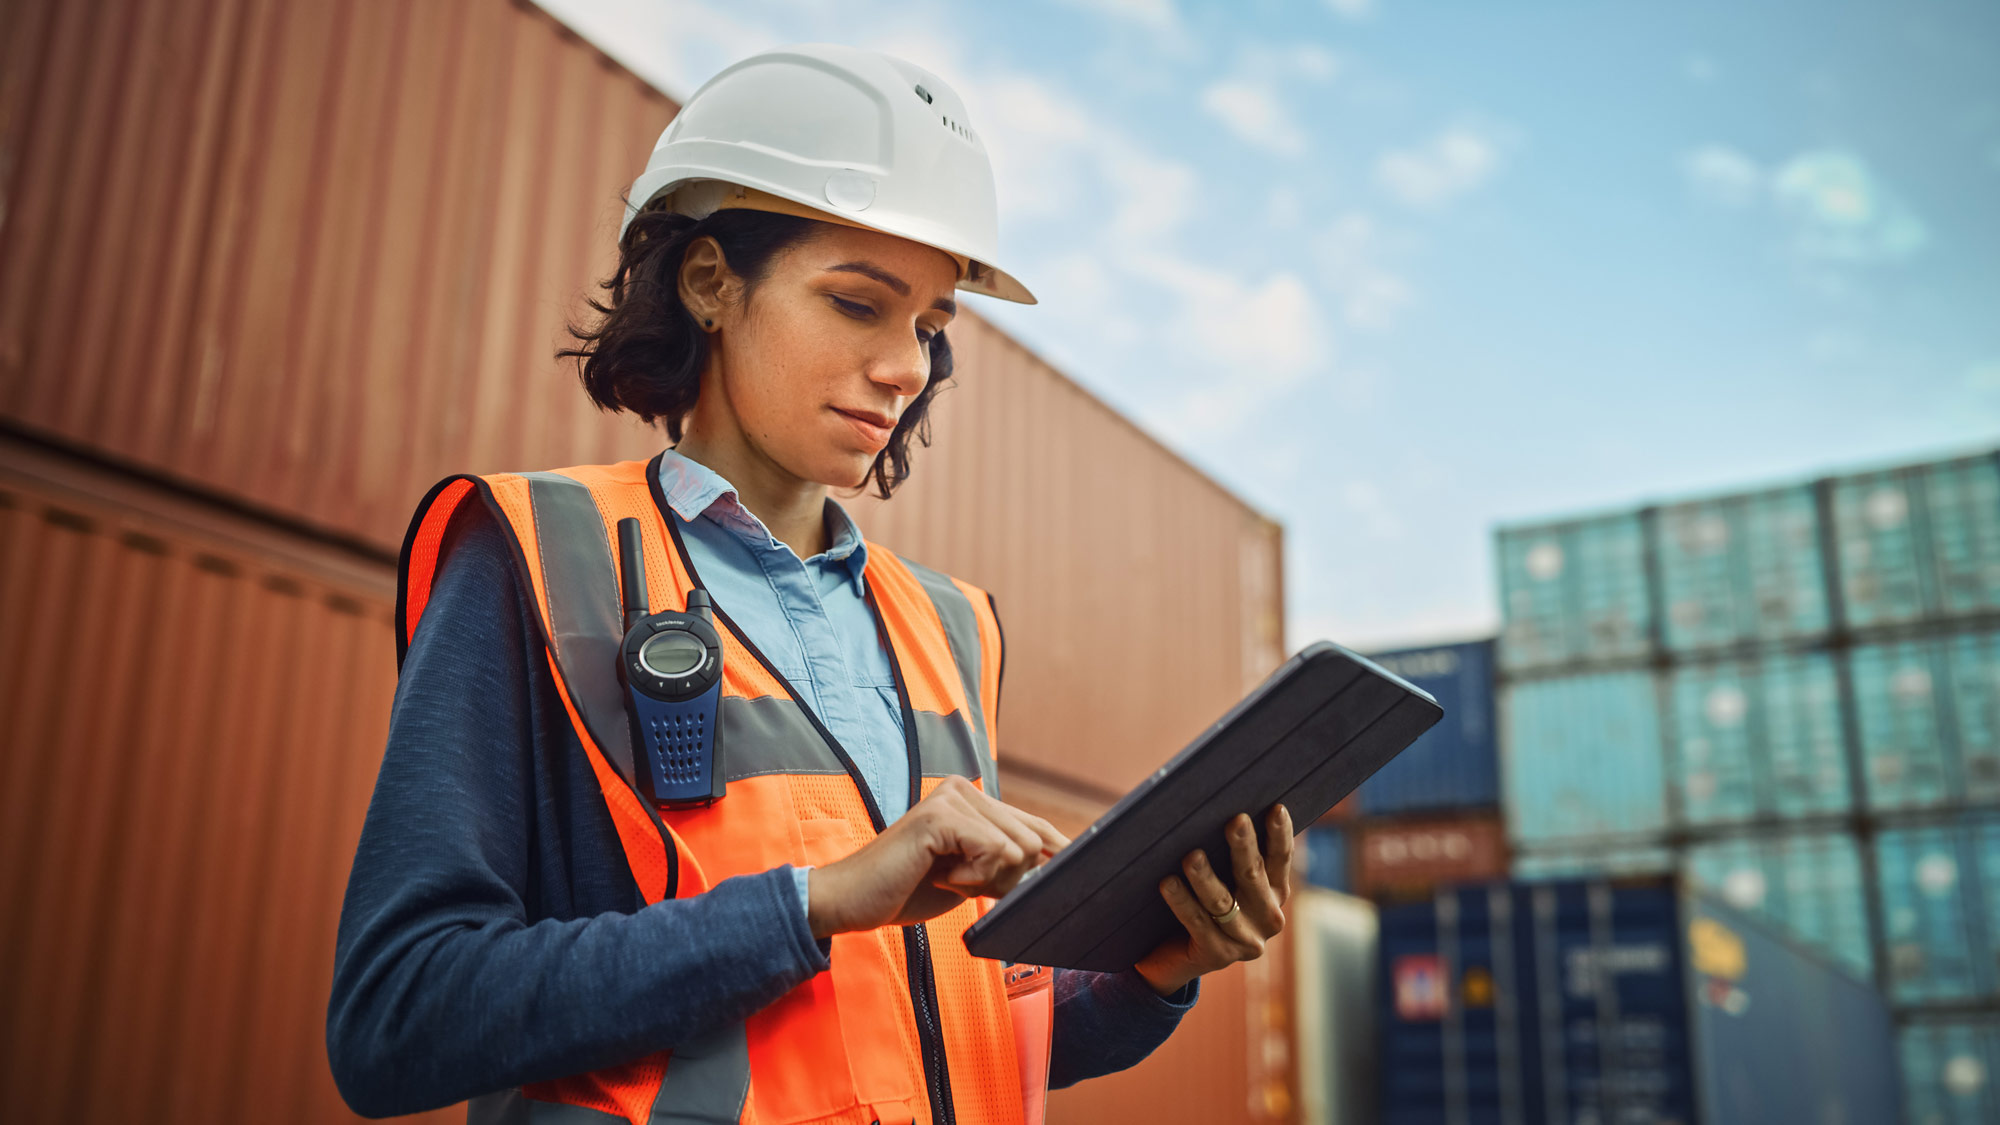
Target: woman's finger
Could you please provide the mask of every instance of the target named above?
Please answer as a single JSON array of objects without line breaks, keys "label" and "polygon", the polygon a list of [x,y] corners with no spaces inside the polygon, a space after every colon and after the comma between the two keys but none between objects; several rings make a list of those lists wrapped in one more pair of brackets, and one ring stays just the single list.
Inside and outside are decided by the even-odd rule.
[{"label": "woman's finger", "polygon": [[1169,876],[1160,883],[1161,894],[1171,910],[1187,930],[1192,941],[1211,958],[1219,962],[1223,959],[1223,952],[1229,940],[1220,930],[1212,917],[1202,906],[1181,877]]},{"label": "woman's finger", "polygon": [[1259,849],[1253,820],[1246,814],[1239,814],[1227,826],[1238,901],[1251,919],[1254,929],[1265,937],[1274,934],[1283,927],[1278,898],[1267,878],[1265,856]]},{"label": "woman's finger", "polygon": [[1040,833],[1026,821],[1025,814],[982,793],[974,803],[979,811],[1010,837],[1023,853],[1022,865],[1024,869],[1039,865],[1043,853],[1044,842]]},{"label": "woman's finger", "polygon": [[1296,842],[1296,830],[1287,807],[1281,803],[1274,805],[1268,819],[1265,864],[1269,883],[1275,893],[1280,907],[1288,904],[1291,887],[1291,874]]},{"label": "woman's finger", "polygon": [[1004,817],[1007,823],[1019,825],[1026,835],[1017,835],[1017,839],[1032,852],[1051,854],[1070,844],[1070,839],[1045,819],[980,792],[981,797],[996,819]]},{"label": "woman's finger", "polygon": [[1212,869],[1204,852],[1198,849],[1184,859],[1182,866],[1195,900],[1206,912],[1225,943],[1222,951],[1230,960],[1242,960],[1262,952],[1263,936],[1257,932],[1247,910],[1239,908],[1242,901],[1226,887]]}]

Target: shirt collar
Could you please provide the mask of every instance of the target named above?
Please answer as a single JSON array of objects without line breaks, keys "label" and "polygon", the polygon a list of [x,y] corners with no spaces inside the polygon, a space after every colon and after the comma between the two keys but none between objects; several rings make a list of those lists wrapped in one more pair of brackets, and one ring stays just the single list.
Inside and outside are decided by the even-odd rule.
[{"label": "shirt collar", "polygon": [[[668,505],[685,524],[705,515],[714,523],[730,531],[753,549],[790,551],[789,546],[776,540],[758,517],[741,505],[735,487],[713,470],[669,447],[659,459],[659,484]],[[828,496],[825,503],[825,521],[832,540],[822,556],[831,562],[845,563],[849,573],[849,581],[858,595],[865,590],[862,576],[866,565],[867,546],[858,528],[841,505]]]}]

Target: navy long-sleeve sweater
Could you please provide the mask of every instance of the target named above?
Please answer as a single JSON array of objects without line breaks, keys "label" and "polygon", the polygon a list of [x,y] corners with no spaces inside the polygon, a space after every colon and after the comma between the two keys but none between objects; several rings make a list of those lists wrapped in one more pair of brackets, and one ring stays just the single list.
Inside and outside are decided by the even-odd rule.
[{"label": "navy long-sleeve sweater", "polygon": [[[351,871],[339,925],[326,1035],[333,1076],[350,1107],[370,1117],[434,1109],[487,1092],[619,1064],[742,1019],[829,966],[825,944],[812,938],[789,866],[724,881],[701,895],[644,905],[625,863],[608,811],[543,660],[531,596],[518,582],[503,532],[479,503],[466,503],[452,519],[439,572],[399,677],[384,756]],[[1198,983],[1163,999],[1130,970],[1120,974],[1057,973],[1051,1084],[1058,1087],[1135,1065],[1164,1040],[1195,1000]]]}]

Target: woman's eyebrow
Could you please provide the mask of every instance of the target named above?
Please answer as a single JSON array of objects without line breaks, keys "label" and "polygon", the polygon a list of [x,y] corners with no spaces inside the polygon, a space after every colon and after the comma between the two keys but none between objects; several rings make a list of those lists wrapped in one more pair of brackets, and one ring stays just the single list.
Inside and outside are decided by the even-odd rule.
[{"label": "woman's eyebrow", "polygon": [[[856,260],[839,264],[826,268],[825,272],[847,272],[859,274],[880,282],[902,296],[908,297],[912,292],[910,284],[874,263]],[[931,307],[955,316],[958,309],[954,300],[947,298],[939,298]]]}]

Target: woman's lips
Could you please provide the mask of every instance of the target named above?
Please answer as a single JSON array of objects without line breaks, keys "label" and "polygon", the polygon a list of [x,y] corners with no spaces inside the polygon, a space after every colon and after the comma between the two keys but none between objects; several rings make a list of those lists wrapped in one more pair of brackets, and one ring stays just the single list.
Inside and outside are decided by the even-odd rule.
[{"label": "woman's lips", "polygon": [[862,438],[877,450],[886,446],[893,432],[893,425],[882,425],[881,416],[869,414],[857,414],[834,406],[833,411],[848,422]]}]

